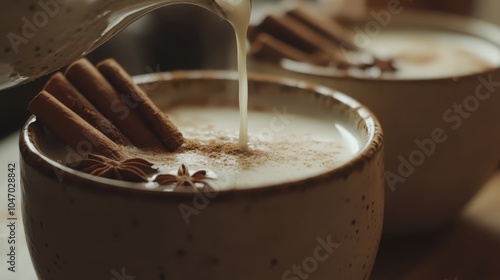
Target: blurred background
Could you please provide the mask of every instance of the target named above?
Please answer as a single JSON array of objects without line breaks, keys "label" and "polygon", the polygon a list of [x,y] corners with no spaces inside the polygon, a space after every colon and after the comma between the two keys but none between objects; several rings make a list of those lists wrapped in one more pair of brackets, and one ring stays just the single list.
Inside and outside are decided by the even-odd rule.
[{"label": "blurred background", "polygon": [[[234,39],[233,30],[229,24],[206,10],[192,5],[175,5],[160,9],[144,17],[127,28],[88,56],[91,61],[96,62],[109,57],[115,57],[132,75],[162,71],[190,69],[236,69]],[[0,138],[5,136],[19,129],[28,117],[26,108],[29,101],[42,87],[47,78],[42,78],[29,84],[6,90],[0,91],[0,118],[2,122],[0,129]],[[418,1],[405,1],[405,7],[442,11],[475,17],[499,24],[500,19],[497,15],[500,10],[500,0],[420,0]],[[366,0],[369,6],[387,6],[388,2],[394,0]],[[262,5],[279,2],[275,0],[253,0],[255,10]],[[325,2],[330,0],[321,0]]]},{"label": "blurred background", "polygon": [[[447,230],[423,236],[383,241],[371,280],[401,279],[406,280],[462,280],[466,279],[479,280],[500,280],[500,271],[498,267],[500,260],[500,233],[498,202],[500,195],[500,173],[479,197],[480,203],[473,203],[465,212],[463,220]],[[177,5],[160,9],[140,19],[92,53],[87,57],[94,63],[109,57],[114,57],[133,75],[164,71],[192,69],[236,69],[234,32],[229,24],[206,10],[192,5]],[[0,139],[19,130],[29,116],[26,109],[30,99],[40,91],[47,77],[31,83],[6,90],[0,91]],[[398,0],[407,7],[434,10],[475,17],[500,25],[500,0]],[[366,0],[368,5],[386,7],[388,2],[397,0]],[[279,1],[273,0],[252,0],[255,9]],[[334,1],[354,1],[352,0],[316,0],[321,2]]]}]

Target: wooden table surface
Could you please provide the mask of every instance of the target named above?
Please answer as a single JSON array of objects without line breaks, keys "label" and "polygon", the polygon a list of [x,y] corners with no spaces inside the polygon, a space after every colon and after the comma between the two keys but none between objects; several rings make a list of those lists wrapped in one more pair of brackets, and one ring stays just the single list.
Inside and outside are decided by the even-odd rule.
[{"label": "wooden table surface", "polygon": [[[484,188],[464,212],[461,218],[453,225],[437,232],[427,234],[423,236],[388,240],[383,240],[371,280],[500,280],[500,171]],[[26,246],[21,221],[19,221],[17,231],[17,273],[7,271],[6,256],[8,233],[6,229],[7,217],[5,200],[6,196],[6,185],[2,183],[0,190],[0,280],[32,280],[36,279]],[[0,180],[5,183],[6,167],[8,162],[18,162],[17,135],[14,134],[0,141]],[[17,216],[20,218],[20,211]]]}]

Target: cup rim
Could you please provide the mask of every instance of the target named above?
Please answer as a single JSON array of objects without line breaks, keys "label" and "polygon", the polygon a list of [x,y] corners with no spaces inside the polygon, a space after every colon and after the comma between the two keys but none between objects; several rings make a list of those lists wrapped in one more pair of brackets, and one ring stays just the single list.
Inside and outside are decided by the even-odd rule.
[{"label": "cup rim", "polygon": [[[357,114],[366,127],[367,135],[367,140],[355,156],[333,169],[312,177],[276,184],[269,184],[255,188],[216,190],[217,197],[224,197],[247,194],[259,194],[305,188],[307,182],[317,182],[322,181],[326,178],[330,179],[346,178],[356,170],[361,170],[383,150],[383,134],[381,126],[377,118],[369,109],[352,98],[340,92],[318,85],[293,79],[266,74],[249,73],[248,79],[259,83],[271,83],[313,90],[313,94],[335,99],[350,110],[353,114]],[[20,155],[24,165],[33,166],[40,172],[45,172],[47,176],[56,177],[55,171],[60,171],[64,176],[64,180],[69,179],[83,184],[87,188],[91,187],[103,190],[112,190],[118,193],[151,194],[155,196],[178,197],[193,197],[198,192],[162,192],[137,186],[145,184],[142,183],[125,182],[91,175],[68,167],[44,154],[37,146],[33,137],[37,137],[37,129],[41,128],[40,124],[36,122],[36,116],[32,115],[23,127],[19,139]],[[194,71],[174,71],[140,75],[133,77],[138,84],[144,84],[161,81],[184,79],[194,80],[213,79],[221,81],[238,81],[238,75],[237,71],[200,70]]]},{"label": "cup rim", "polygon": [[[500,36],[496,36],[491,34],[500,34],[500,26],[484,20],[467,16],[440,11],[435,11],[413,8],[407,8],[401,13],[405,13],[404,15],[391,20],[400,24],[408,25],[425,28],[433,27],[442,30],[473,36],[493,44],[500,50]],[[255,60],[259,63],[262,63],[274,65],[284,71],[310,76],[322,78],[329,78],[337,80],[344,80],[360,82],[381,83],[416,83],[423,82],[448,83],[452,81],[456,82],[462,79],[472,79],[478,76],[492,73],[500,70],[500,62],[495,66],[490,69],[479,72],[453,76],[432,78],[405,78],[385,79],[365,77],[358,77],[347,75],[335,75],[326,71],[329,67],[324,67],[324,74],[320,74],[321,70],[316,71],[313,73],[305,71],[299,71],[283,67],[283,60],[276,63],[268,62],[261,60]],[[361,23],[373,20],[368,13],[364,18],[357,20]],[[307,63],[297,61],[287,60],[296,63],[306,65],[312,65]],[[369,6],[369,8],[380,8],[380,6]],[[423,16],[427,20],[422,20]]]}]

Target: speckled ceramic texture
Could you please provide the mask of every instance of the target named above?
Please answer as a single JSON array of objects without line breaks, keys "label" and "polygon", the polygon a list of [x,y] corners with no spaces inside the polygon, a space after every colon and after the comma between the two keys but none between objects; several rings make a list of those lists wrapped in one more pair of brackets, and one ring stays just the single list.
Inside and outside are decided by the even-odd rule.
[{"label": "speckled ceramic texture", "polygon": [[[112,279],[115,272],[134,276],[138,279],[158,280],[171,279],[214,280],[295,279],[292,270],[294,265],[303,266],[310,280],[339,279],[367,280],[373,265],[381,234],[384,204],[382,132],[377,121],[367,109],[343,94],[293,81],[259,76],[250,76],[250,104],[287,104],[290,113],[304,109],[322,114],[344,125],[359,139],[362,149],[352,160],[337,168],[315,177],[289,183],[246,190],[229,190],[205,196],[200,194],[158,192],[144,189],[136,189],[125,183],[95,177],[71,170],[47,158],[43,153],[44,133],[36,119],[31,118],[23,130],[20,139],[24,217],[28,242],[37,273],[42,280],[65,280]],[[138,78],[150,92],[153,100],[158,104],[196,98],[202,99],[237,101],[236,73],[206,72],[180,72]],[[179,210],[181,204],[197,207],[204,205],[198,215],[193,215],[187,225]],[[336,244],[325,250],[324,243]]]},{"label": "speckled ceramic texture", "polygon": [[[265,73],[271,73],[307,81],[337,89],[353,97],[371,109],[381,121],[386,137],[386,171],[401,177],[395,184],[386,184],[386,205],[384,233],[388,235],[410,234],[430,230],[452,222],[465,206],[497,169],[500,156],[500,95],[498,94],[500,78],[500,67],[486,72],[464,76],[439,79],[415,80],[383,80],[310,75],[284,70],[276,65],[249,59],[249,70]],[[493,25],[480,21],[457,16],[405,10],[401,17],[394,17],[392,24],[405,24],[411,26],[421,26],[459,32],[476,36],[491,42],[500,47],[500,29]],[[437,143],[434,152],[425,152],[415,142],[430,139],[436,129],[444,131],[447,138],[443,143]],[[453,112],[453,121],[444,118],[444,114],[458,104],[464,106],[464,102],[471,102],[466,105],[475,109],[463,116]],[[399,170],[403,160],[409,161],[412,152],[415,157],[408,172]],[[479,100],[477,108],[473,99],[480,86],[479,92],[484,95],[491,94],[484,100]],[[415,150],[423,152],[424,160],[417,158]],[[462,121],[455,129],[457,114]]]},{"label": "speckled ceramic texture", "polygon": [[145,14],[155,9],[172,4],[194,4],[210,10],[219,16],[224,18],[224,13],[214,0],[124,0],[102,1],[72,0],[25,0],[21,2],[10,1],[3,1],[1,8],[4,12],[0,18],[0,73],[0,89],[12,86],[41,77],[72,62],[95,49],[124,28]]}]

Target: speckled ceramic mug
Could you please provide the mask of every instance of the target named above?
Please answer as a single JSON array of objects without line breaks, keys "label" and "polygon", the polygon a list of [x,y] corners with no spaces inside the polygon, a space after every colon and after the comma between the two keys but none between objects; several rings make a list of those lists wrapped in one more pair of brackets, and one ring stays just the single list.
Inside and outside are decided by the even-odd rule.
[{"label": "speckled ceramic mug", "polygon": [[[346,93],[373,110],[382,124],[386,137],[386,208],[384,222],[384,232],[388,235],[412,234],[437,228],[454,221],[464,207],[496,171],[499,163],[500,143],[500,97],[498,93],[500,82],[500,67],[473,74],[441,78],[409,79],[380,79],[337,76],[319,71],[315,73],[286,69],[280,65],[250,58],[249,67],[252,71],[275,74],[326,86]],[[422,11],[414,11],[403,9],[401,13],[384,19],[389,22],[382,27],[370,14],[368,21],[354,25],[359,28],[371,28],[374,24],[379,26],[378,32],[393,28],[419,28],[470,35],[490,43],[500,49],[500,27],[478,20],[446,14]],[[385,10],[374,9],[373,13],[389,13]],[[371,30],[368,34],[376,37]]]},{"label": "speckled ceramic mug", "polygon": [[[373,265],[381,234],[384,204],[382,132],[377,121],[369,111],[352,99],[338,92],[293,81],[265,76],[251,76],[249,82],[250,106],[262,104],[277,106],[288,105],[289,114],[305,108],[310,112],[315,112],[343,125],[359,141],[360,149],[352,158],[337,168],[313,177],[281,184],[243,190],[227,190],[216,193],[195,193],[161,192],[138,188],[134,184],[92,176],[70,169],[47,156],[46,145],[48,138],[40,123],[33,116],[26,124],[20,138],[24,220],[30,252],[39,278],[43,280],[132,279],[183,279],[204,280],[297,279],[306,275],[311,279],[368,279]],[[156,104],[161,105],[167,102],[187,102],[196,96],[216,101],[228,100],[236,107],[237,74],[225,72],[176,72],[138,78]],[[198,211],[187,224],[180,210],[180,205],[190,206]]]}]

